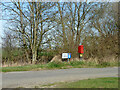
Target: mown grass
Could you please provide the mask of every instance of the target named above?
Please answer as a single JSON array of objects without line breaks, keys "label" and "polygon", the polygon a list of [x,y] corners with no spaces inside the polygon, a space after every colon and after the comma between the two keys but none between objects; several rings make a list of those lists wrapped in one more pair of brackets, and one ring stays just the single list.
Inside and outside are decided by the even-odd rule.
[{"label": "mown grass", "polygon": [[97,68],[109,67],[118,66],[118,63],[116,62],[111,62],[113,63],[109,62],[104,62],[100,64],[96,63],[91,61],[92,62],[80,61],[73,61],[69,62],[51,62],[46,64],[42,64],[30,65],[22,66],[8,67],[4,67],[0,68],[0,72],[2,68],[2,72],[6,72],[19,71],[25,71],[36,70],[51,69],[60,69],[75,68],[85,68],[96,67],[94,68],[98,67]]},{"label": "mown grass", "polygon": [[[118,88],[118,78],[116,77],[108,77],[106,78],[101,78],[93,79],[81,80],[74,82],[69,82],[57,83],[53,85],[55,89],[56,88]],[[49,86],[50,88],[50,85]]]}]

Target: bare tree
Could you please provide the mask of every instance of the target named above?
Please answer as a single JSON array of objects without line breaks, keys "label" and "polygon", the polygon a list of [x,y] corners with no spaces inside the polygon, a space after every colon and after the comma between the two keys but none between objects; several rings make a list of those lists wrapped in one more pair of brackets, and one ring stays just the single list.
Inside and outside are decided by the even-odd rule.
[{"label": "bare tree", "polygon": [[[114,13],[115,13],[113,9],[112,8],[112,4],[114,3],[101,3],[99,8],[95,12],[96,15],[95,16],[91,21],[90,19],[90,26],[94,32],[87,34],[85,38],[84,37],[84,42],[83,42],[85,46],[86,50],[86,54],[91,57],[95,57],[102,58],[110,56],[110,55],[115,57],[118,52],[118,30],[116,22],[116,18],[114,17]],[[93,33],[96,32],[97,32],[97,34]],[[89,35],[89,34],[93,34],[94,35]]]},{"label": "bare tree", "polygon": [[12,53],[14,49],[16,46],[14,43],[16,42],[15,37],[13,34],[10,33],[12,32],[4,30],[4,37],[2,37],[2,48],[3,50],[2,51],[4,55],[3,56],[3,60],[1,61],[5,62],[9,62],[9,65],[11,63],[13,59],[12,58]]},{"label": "bare tree", "polygon": [[[29,60],[29,56],[30,57],[28,52],[31,52],[32,54],[32,61],[36,61],[37,59],[37,54],[39,47],[40,49],[41,44],[44,44],[51,40],[51,38],[47,38],[46,35],[47,37],[47,32],[48,32],[55,26],[51,26],[51,23],[50,23],[52,19],[53,18],[49,16],[52,14],[54,15],[52,15],[53,17],[56,12],[49,13],[51,12],[47,11],[52,8],[54,5],[54,3],[47,3],[43,2],[45,3],[37,2],[11,2],[10,5],[6,4],[3,3],[4,7],[5,7],[5,11],[6,9],[10,14],[9,18],[8,20],[12,22],[12,26],[14,22],[15,24],[16,25],[8,28],[11,30],[17,32],[20,36],[21,41],[22,41],[25,52],[26,55],[28,60]],[[17,18],[14,17],[17,16]]]},{"label": "bare tree", "polygon": [[83,2],[75,3],[70,3],[72,2],[67,3],[63,2],[64,3],[57,3],[58,10],[59,16],[58,14],[58,19],[60,20],[59,22],[57,21],[59,24],[58,26],[61,26],[57,32],[61,32],[59,33],[59,37],[63,38],[60,40],[62,40],[61,43],[63,40],[63,53],[64,51],[71,52],[72,52],[73,56],[76,56],[77,54],[77,49],[81,42],[80,43],[81,39],[81,34],[83,30],[85,30],[87,24],[89,24],[90,20],[94,18],[95,15],[94,8],[96,8],[100,5],[97,3],[87,3]]}]

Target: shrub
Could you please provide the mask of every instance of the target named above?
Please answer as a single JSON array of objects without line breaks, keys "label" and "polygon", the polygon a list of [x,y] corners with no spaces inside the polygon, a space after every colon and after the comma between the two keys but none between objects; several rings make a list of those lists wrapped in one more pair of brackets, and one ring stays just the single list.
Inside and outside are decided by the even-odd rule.
[{"label": "shrub", "polygon": [[52,52],[40,52],[39,51],[38,56],[54,56],[54,53]]},{"label": "shrub", "polygon": [[86,63],[83,61],[72,61],[71,60],[70,65],[74,66],[79,65],[84,65]]},{"label": "shrub", "polygon": [[100,65],[104,67],[110,66],[110,63],[108,62],[102,62]]},{"label": "shrub", "polygon": [[86,65],[91,66],[96,66],[97,64],[97,63],[92,61],[88,61],[87,63],[86,61]]},{"label": "shrub", "polygon": [[47,68],[59,68],[65,65],[63,64],[65,63],[59,62],[51,62],[47,64]]}]

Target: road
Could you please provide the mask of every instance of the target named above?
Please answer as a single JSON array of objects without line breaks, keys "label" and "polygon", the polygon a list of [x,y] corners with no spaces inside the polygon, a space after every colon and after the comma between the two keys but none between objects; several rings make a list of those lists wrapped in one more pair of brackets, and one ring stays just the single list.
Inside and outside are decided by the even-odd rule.
[{"label": "road", "polygon": [[28,88],[36,86],[41,85],[57,82],[59,82],[79,80],[91,78],[106,77],[111,77],[118,76],[118,68],[116,67],[112,68],[78,68],[66,69],[50,70],[34,71],[26,71],[16,72],[2,73],[2,87],[5,88],[11,88],[20,87],[24,87]]}]

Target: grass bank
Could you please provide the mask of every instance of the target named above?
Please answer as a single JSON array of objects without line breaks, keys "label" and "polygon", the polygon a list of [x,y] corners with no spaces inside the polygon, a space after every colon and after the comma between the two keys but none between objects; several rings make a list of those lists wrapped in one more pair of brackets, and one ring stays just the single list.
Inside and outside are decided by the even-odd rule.
[{"label": "grass bank", "polygon": [[43,87],[46,88],[118,88],[118,78],[116,77],[106,77],[108,78],[103,78],[91,79],[81,80],[74,82],[64,82],[51,84],[39,86],[34,86],[37,88]]},{"label": "grass bank", "polygon": [[91,61],[92,62],[88,61],[90,62],[82,61],[73,61],[69,62],[51,62],[46,64],[42,64],[30,65],[21,66],[9,67],[4,67],[0,68],[0,71],[5,72],[20,71],[29,71],[36,70],[37,72],[37,70],[52,69],[61,69],[76,68],[98,68],[111,67],[118,66],[118,62],[103,62],[99,64]]}]

